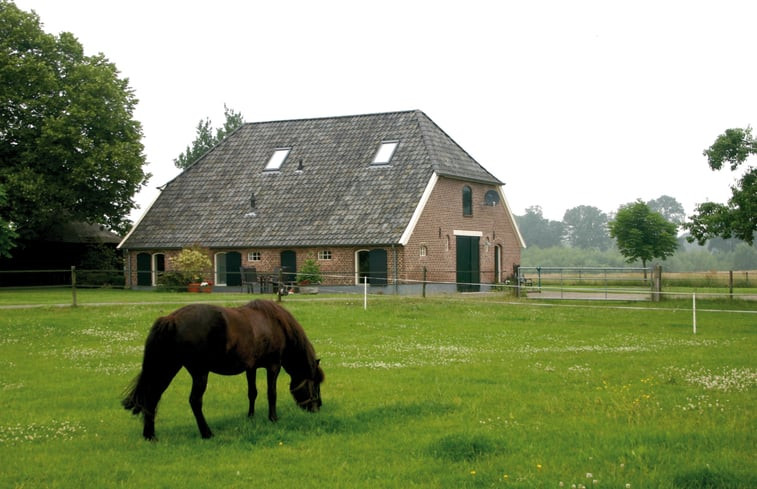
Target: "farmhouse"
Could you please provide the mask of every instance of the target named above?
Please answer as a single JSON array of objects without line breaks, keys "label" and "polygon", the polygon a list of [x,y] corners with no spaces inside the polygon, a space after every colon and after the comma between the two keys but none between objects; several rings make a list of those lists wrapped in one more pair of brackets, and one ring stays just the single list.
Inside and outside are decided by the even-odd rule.
[{"label": "farmhouse", "polygon": [[240,267],[254,267],[259,274],[272,273],[279,266],[296,273],[307,259],[318,261],[325,285],[357,285],[367,278],[371,286],[397,287],[422,281],[425,272],[427,281],[457,283],[458,290],[478,290],[481,284],[502,282],[519,262],[523,241],[502,190],[502,183],[472,158],[423,112],[413,111],[245,124],[162,188],[161,194],[119,245],[126,257],[127,286],[153,286],[162,272],[172,270],[172,259],[183,247],[198,246],[206,250],[214,265],[213,280],[218,287],[240,285]]}]

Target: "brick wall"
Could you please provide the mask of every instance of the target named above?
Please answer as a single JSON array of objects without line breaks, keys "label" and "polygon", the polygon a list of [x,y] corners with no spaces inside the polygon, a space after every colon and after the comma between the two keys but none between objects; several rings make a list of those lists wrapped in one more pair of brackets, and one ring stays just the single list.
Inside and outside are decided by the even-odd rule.
[{"label": "brick wall", "polygon": [[[512,273],[513,265],[520,263],[521,248],[510,216],[503,199],[495,206],[484,205],[484,194],[490,190],[498,190],[494,186],[450,179],[441,177],[432,192],[413,233],[404,250],[405,272],[407,278],[417,280],[421,278],[423,266],[427,268],[427,280],[432,281],[454,282],[456,278],[456,240],[455,231],[481,232],[479,255],[480,260],[481,282],[486,283],[496,283],[494,270],[496,246],[500,248],[500,267],[502,280]],[[467,185],[472,189],[472,216],[463,216],[462,189]],[[421,247],[425,247],[427,256],[421,256]]]}]

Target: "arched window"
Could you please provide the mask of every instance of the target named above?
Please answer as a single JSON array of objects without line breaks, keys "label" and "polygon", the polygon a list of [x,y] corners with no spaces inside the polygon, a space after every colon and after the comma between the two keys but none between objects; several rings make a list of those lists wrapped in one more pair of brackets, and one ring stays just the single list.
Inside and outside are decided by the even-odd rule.
[{"label": "arched window", "polygon": [[462,190],[462,198],[463,216],[472,216],[473,212],[473,207],[472,190],[470,186],[465,185]]}]

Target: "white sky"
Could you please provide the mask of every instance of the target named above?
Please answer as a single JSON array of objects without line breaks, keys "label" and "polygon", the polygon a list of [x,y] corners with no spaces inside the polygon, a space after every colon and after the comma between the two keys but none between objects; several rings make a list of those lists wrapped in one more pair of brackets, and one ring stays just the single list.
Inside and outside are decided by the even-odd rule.
[{"label": "white sky", "polygon": [[215,127],[222,126],[224,102],[250,122],[421,109],[490,172],[506,183],[505,193],[515,214],[523,214],[528,206],[541,205],[546,218],[561,220],[566,209],[587,204],[611,213],[624,203],[670,195],[683,204],[688,215],[699,201],[726,202],[736,175],[726,170],[711,172],[702,153],[726,128],[757,126],[757,3],[753,0],[616,1],[608,0],[479,1],[347,0],[291,1],[15,0],[19,9],[37,11],[48,33],[73,32],[90,55],[101,52],[127,77],[140,102],[133,116],[143,124],[145,152],[153,178],[137,199],[143,208],[131,215],[135,220],[158,194],[156,189],[178,174],[172,161],[193,141],[198,120],[210,117]]}]

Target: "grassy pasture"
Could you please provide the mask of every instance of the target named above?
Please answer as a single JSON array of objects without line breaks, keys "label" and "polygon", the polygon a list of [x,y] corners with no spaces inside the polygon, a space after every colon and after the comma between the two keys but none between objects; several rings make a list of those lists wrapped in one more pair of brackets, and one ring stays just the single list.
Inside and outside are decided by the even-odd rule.
[{"label": "grassy pasture", "polygon": [[[255,487],[342,488],[475,487],[581,487],[654,488],[757,487],[757,419],[754,408],[757,397],[757,316],[752,312],[698,312],[698,335],[691,332],[691,310],[681,309],[511,303],[455,296],[424,299],[375,297],[364,312],[361,298],[347,297],[318,300],[287,299],[285,304],[302,323],[321,358],[326,375],[323,412],[311,414],[300,411],[287,392],[288,375],[282,373],[279,383],[279,423],[266,420],[264,375],[259,375],[258,415],[247,420],[245,378],[212,376],[205,397],[205,414],[216,436],[202,441],[187,402],[191,378],[182,370],[164,396],[157,421],[158,443],[141,440],[141,423],[119,406],[120,393],[139,369],[145,335],[154,318],[178,307],[174,304],[119,304],[73,308],[50,307],[0,310],[0,488],[148,487],[239,488]],[[89,302],[119,302],[93,296]]]}]

